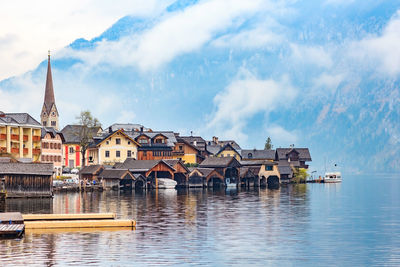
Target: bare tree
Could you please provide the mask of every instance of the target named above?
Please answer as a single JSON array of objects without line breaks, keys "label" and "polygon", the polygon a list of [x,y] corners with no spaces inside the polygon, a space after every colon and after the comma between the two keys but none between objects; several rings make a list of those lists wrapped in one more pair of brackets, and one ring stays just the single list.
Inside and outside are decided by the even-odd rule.
[{"label": "bare tree", "polygon": [[86,110],[81,112],[79,116],[76,117],[77,121],[78,119],[78,124],[81,126],[79,132],[77,132],[79,139],[80,151],[82,155],[82,165],[80,166],[84,167],[85,166],[86,158],[86,152],[89,146],[92,141],[98,127],[102,127],[98,119],[93,117],[90,112],[91,111]]}]

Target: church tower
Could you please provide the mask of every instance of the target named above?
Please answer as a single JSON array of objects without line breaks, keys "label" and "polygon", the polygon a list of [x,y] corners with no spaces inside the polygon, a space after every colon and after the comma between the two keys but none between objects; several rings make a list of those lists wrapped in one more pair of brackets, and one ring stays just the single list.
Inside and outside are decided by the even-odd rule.
[{"label": "church tower", "polygon": [[46,83],[45,91],[44,102],[41,113],[41,124],[44,126],[48,127],[52,127],[56,130],[58,131],[59,129],[59,116],[58,111],[56,107],[54,93],[52,77],[50,61],[50,52],[49,50],[48,59],[48,63]]}]

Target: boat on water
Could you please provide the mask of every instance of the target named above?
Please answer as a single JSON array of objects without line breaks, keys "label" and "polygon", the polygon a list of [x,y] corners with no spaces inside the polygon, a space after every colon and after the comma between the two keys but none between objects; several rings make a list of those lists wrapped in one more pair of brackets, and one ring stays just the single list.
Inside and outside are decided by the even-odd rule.
[{"label": "boat on water", "polygon": [[234,179],[228,178],[225,179],[226,188],[237,188],[237,184]]},{"label": "boat on water", "polygon": [[158,188],[161,189],[175,189],[177,182],[171,179],[167,178],[157,178],[158,182]]},{"label": "boat on water", "polygon": [[342,177],[341,172],[326,172],[324,178],[324,183],[338,183],[342,182]]}]

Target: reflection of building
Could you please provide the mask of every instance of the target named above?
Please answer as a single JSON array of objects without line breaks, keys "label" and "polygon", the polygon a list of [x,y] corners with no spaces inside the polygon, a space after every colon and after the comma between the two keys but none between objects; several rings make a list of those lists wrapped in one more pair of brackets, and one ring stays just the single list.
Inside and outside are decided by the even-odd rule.
[{"label": "reflection of building", "polygon": [[50,53],[48,56],[48,64],[46,82],[44,102],[41,113],[41,122],[43,126],[52,127],[56,129],[57,131],[59,128],[59,116],[57,108],[55,103],[54,90],[53,85],[51,68],[50,61]]},{"label": "reflection of building", "polygon": [[35,162],[40,160],[41,148],[41,129],[42,127],[39,122],[26,113],[6,113],[0,112],[0,154],[10,155],[17,159],[27,159]]},{"label": "reflection of building", "polygon": [[43,127],[41,137],[42,135],[41,143],[42,147],[41,162],[48,163],[53,163],[54,167],[55,175],[58,176],[62,174],[62,155],[63,157],[62,148],[62,143],[64,140],[63,135],[59,132],[57,132],[54,128],[48,127]]}]

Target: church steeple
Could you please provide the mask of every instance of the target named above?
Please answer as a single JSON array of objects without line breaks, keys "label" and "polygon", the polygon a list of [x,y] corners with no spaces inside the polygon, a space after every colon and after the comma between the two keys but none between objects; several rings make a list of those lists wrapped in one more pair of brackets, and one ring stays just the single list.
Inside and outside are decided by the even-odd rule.
[{"label": "church steeple", "polygon": [[58,111],[56,107],[55,101],[53,84],[51,68],[50,59],[50,52],[49,50],[48,57],[48,62],[47,71],[46,84],[45,91],[44,102],[41,114],[41,122],[43,126],[52,127],[58,130],[59,123],[58,122],[58,118],[59,116]]}]

